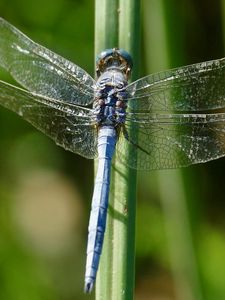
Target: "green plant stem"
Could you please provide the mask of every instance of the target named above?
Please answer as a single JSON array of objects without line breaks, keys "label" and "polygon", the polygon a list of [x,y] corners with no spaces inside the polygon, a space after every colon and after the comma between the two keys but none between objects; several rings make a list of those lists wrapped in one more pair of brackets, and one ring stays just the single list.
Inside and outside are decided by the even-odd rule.
[{"label": "green plant stem", "polygon": [[[95,56],[105,49],[110,48],[116,47],[118,44],[118,1],[111,0],[96,0],[95,3]],[[106,230],[104,240],[103,247],[96,283],[96,300],[100,300],[111,299],[112,290],[113,248],[113,219],[109,210],[108,212]],[[111,188],[112,190],[113,180],[111,174]],[[95,163],[95,172],[97,169],[97,160]],[[110,191],[110,203],[112,197]]]},{"label": "green plant stem", "polygon": [[[103,251],[100,263],[96,286],[96,299],[101,300],[129,300],[133,299],[134,287],[134,272],[135,250],[135,226],[136,204],[136,172],[119,163],[115,156],[114,165],[111,174],[111,182],[110,197],[105,238],[104,240]],[[96,54],[107,48],[119,47],[129,51],[135,60],[135,70],[132,78],[137,77],[138,68],[139,38],[139,9],[140,11],[139,1],[135,0],[124,1],[114,1],[106,0],[102,1],[96,0],[96,6],[95,45],[95,52]],[[129,160],[129,149],[127,156]]]},{"label": "green plant stem", "polygon": [[95,57],[102,51],[109,48],[117,47],[118,45],[118,24],[119,20],[118,13],[118,0],[95,0]]},{"label": "green plant stem", "polygon": [[[135,258],[135,230],[136,208],[136,171],[128,168],[123,165],[116,158],[115,162],[114,179],[115,190],[114,188],[114,210],[120,218],[114,219],[114,237],[116,237],[117,245],[115,245],[113,268],[114,274],[112,299],[133,299],[134,291]],[[138,77],[139,48],[140,42],[140,2],[133,0],[120,0],[119,11],[119,47],[128,51],[135,60],[135,67],[132,73],[132,80]],[[127,160],[131,154],[128,148]],[[132,136],[132,126],[129,135]]]}]

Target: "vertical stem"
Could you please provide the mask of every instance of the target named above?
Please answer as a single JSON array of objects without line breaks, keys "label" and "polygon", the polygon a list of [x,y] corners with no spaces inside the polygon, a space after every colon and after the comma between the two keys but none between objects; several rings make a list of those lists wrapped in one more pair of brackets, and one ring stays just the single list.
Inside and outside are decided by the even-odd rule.
[{"label": "vertical stem", "polygon": [[[112,299],[133,299],[134,289],[135,259],[135,230],[136,208],[136,171],[128,168],[123,165],[116,159],[115,161],[114,178],[114,186],[115,184],[113,205],[114,209],[114,235],[115,247],[113,255],[113,278]],[[124,49],[130,53],[134,60],[135,67],[132,73],[132,79],[137,78],[138,74],[139,47],[140,43],[140,2],[136,0],[120,0],[119,11],[119,47]],[[127,160],[131,154],[128,148]],[[132,128],[128,135],[132,135]],[[116,219],[116,214],[121,217]]]},{"label": "vertical stem", "polygon": [[[113,48],[118,46],[118,0],[96,0],[95,3],[95,56],[105,49],[109,48]],[[97,276],[96,285],[96,300],[100,300],[111,299],[112,291],[112,285],[113,255],[113,219],[110,208],[108,212],[106,230],[104,239],[102,255],[101,255],[99,268]],[[114,185],[113,178],[113,174],[111,174],[111,182],[109,203],[113,202],[112,201],[112,186]],[[95,172],[97,169],[97,162],[95,162]]]},{"label": "vertical stem", "polygon": [[118,45],[118,4],[118,0],[95,0],[95,57],[102,51],[109,48],[117,47]]},{"label": "vertical stem", "polygon": [[225,14],[225,1],[223,0],[221,0],[221,4],[222,16],[222,23],[223,37],[223,45],[225,49],[225,18],[224,20]]},{"label": "vertical stem", "polygon": [[134,60],[134,68],[132,71],[132,80],[138,79],[139,73],[139,67],[140,45],[140,0],[120,0],[120,5],[119,28],[119,44],[121,48],[123,48],[130,53]]},{"label": "vertical stem", "polygon": [[[100,266],[97,278],[96,291],[96,299],[101,300],[129,300],[133,299],[134,285],[135,232],[136,198],[136,172],[127,168],[115,159],[111,175],[111,186],[107,225]],[[139,0],[122,0],[118,1],[106,0],[102,1],[96,0],[96,6],[95,45],[96,54],[107,48],[119,47],[124,49],[130,53],[135,61],[135,67],[132,78],[137,77],[138,69],[139,45],[140,38],[139,29],[140,5]],[[127,154],[129,160],[129,150]]]}]

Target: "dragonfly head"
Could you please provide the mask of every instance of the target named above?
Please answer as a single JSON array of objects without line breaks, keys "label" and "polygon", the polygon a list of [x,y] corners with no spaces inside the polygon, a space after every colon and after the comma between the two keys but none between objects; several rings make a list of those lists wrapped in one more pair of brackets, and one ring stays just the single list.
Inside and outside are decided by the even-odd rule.
[{"label": "dragonfly head", "polygon": [[112,48],[114,49],[107,49],[103,51],[97,56],[96,61],[96,71],[98,78],[104,71],[105,73],[106,69],[115,68],[120,69],[126,76],[128,80],[133,64],[132,59],[128,52],[122,49]]}]

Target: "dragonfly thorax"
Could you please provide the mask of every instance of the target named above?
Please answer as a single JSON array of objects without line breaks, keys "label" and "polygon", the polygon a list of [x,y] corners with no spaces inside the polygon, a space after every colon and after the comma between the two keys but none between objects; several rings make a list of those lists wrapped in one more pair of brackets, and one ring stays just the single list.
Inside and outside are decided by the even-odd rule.
[{"label": "dragonfly thorax", "polygon": [[115,67],[114,68],[110,68],[105,71],[98,79],[96,84],[95,101],[95,110],[97,122],[100,125],[105,125],[116,126],[125,122],[126,106],[126,102],[127,94],[125,89],[127,85],[127,80],[125,74]]}]

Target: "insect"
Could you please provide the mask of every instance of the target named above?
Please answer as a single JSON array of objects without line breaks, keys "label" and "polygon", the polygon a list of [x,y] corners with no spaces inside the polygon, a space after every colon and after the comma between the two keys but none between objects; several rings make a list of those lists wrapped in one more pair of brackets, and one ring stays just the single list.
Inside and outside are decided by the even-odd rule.
[{"label": "insect", "polygon": [[[98,157],[99,161],[93,196],[89,227],[85,281],[85,291],[90,292],[94,285],[103,243],[107,212],[110,181],[110,168],[113,155],[117,152],[119,161],[132,168],[147,170],[182,167],[215,159],[225,155],[225,114],[223,110],[225,106],[225,58],[221,59],[200,63],[146,76],[132,83],[128,83],[129,76],[133,65],[131,56],[123,49],[106,49],[96,59],[96,80],[78,66],[34,42],[5,20],[0,19],[0,66],[7,70],[12,76],[24,89],[0,81],[0,104],[18,114],[38,129],[54,140],[56,144],[68,150],[90,159]],[[130,152],[129,158],[126,154],[128,147]]]}]

